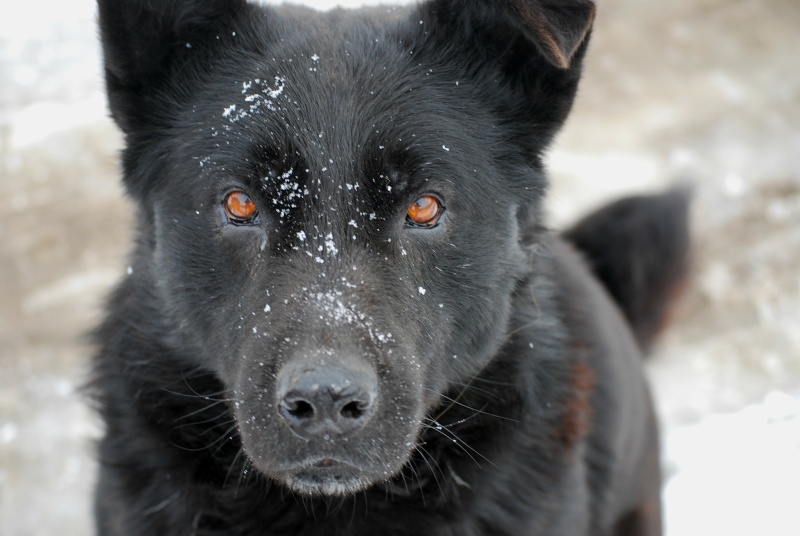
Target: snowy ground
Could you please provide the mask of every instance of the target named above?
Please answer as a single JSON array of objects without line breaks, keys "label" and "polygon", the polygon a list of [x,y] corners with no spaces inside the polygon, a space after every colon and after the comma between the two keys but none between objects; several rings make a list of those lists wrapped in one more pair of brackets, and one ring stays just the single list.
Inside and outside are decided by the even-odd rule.
[{"label": "snowy ground", "polygon": [[[697,185],[694,216],[696,242],[694,283],[649,368],[664,428],[665,499],[668,536],[800,535],[800,270],[800,5],[796,0],[602,0],[582,91],[573,116],[551,157],[554,185],[551,203],[553,221],[561,225],[592,206],[625,192],[652,190],[681,179]],[[77,391],[84,378],[88,349],[81,336],[97,319],[103,295],[122,272],[129,243],[130,208],[117,185],[115,157],[121,138],[107,118],[101,89],[92,0],[51,0],[0,5],[0,479],[0,534],[14,536],[90,534],[90,494],[94,471],[90,443],[98,434],[96,421]],[[305,1],[320,8],[338,3]]]}]

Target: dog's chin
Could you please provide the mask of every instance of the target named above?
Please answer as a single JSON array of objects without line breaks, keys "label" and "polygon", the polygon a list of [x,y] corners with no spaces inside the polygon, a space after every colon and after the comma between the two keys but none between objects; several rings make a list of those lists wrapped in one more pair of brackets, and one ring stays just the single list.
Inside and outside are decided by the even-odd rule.
[{"label": "dog's chin", "polygon": [[312,463],[305,464],[295,469],[283,473],[276,478],[293,492],[306,496],[325,497],[339,497],[353,495],[367,489],[375,483],[376,479],[363,471],[348,464],[329,459],[325,459]]}]

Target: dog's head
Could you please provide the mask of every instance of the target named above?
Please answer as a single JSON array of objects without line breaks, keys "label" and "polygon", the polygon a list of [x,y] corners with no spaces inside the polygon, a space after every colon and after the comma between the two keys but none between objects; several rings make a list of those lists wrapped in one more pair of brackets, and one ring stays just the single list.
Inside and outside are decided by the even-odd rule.
[{"label": "dog's head", "polygon": [[320,13],[300,8],[271,9],[237,0],[99,0],[108,94],[112,115],[127,136],[123,160],[125,186],[140,208],[139,264],[132,275],[148,283],[159,314],[170,326],[169,340],[195,365],[214,372],[229,394],[246,454],[260,472],[303,494],[346,494],[392,477],[407,462],[428,414],[447,390],[481,372],[504,341],[514,288],[528,271],[522,235],[535,216],[545,184],[540,157],[570,109],[595,8],[590,0],[435,0],[410,8]]}]

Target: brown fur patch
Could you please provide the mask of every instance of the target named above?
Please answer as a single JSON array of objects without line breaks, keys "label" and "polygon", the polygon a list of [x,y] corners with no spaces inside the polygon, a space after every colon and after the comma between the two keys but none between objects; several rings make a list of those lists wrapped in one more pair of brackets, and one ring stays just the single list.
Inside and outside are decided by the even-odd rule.
[{"label": "brown fur patch", "polygon": [[565,447],[570,447],[587,436],[591,430],[591,418],[593,409],[591,400],[596,382],[595,370],[586,363],[588,353],[585,347],[580,346],[574,349],[579,356],[572,368],[572,376],[570,386],[570,390],[560,428],[558,432],[559,440]]}]

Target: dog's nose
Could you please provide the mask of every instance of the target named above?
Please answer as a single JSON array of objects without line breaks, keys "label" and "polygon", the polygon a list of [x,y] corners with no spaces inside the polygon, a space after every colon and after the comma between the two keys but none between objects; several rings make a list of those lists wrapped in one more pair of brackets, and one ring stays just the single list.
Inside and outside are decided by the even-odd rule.
[{"label": "dog's nose", "polygon": [[278,381],[278,412],[292,431],[297,435],[305,439],[323,438],[332,439],[352,434],[363,428],[375,410],[377,394],[377,383],[374,373],[364,370],[351,370],[337,366],[321,366],[312,368],[294,369],[290,368],[282,370]]}]

